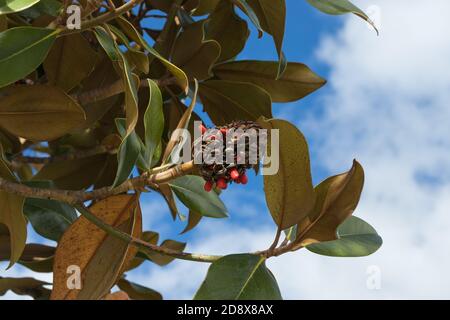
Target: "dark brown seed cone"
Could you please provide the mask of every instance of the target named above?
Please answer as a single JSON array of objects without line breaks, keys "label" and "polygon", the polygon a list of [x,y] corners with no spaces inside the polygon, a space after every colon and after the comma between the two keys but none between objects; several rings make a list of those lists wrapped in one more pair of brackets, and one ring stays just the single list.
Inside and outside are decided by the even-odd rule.
[{"label": "dark brown seed cone", "polygon": [[[206,181],[217,182],[218,179],[222,178],[229,182],[233,182],[229,174],[233,169],[237,170],[240,176],[244,175],[247,169],[258,167],[259,161],[259,131],[261,128],[256,122],[250,121],[236,121],[228,125],[213,128],[205,133],[206,137],[197,139],[194,143],[193,148],[193,156],[197,163],[201,174]],[[215,161],[211,163],[213,159],[208,159],[208,155],[215,156],[216,152],[222,153],[223,162]],[[238,143],[244,141],[245,144],[244,151],[238,154]],[[226,134],[230,129],[234,129],[235,135],[232,139],[228,139]],[[251,139],[245,137],[251,134],[256,134],[256,144],[251,143]],[[256,155],[256,164],[251,163],[250,153]],[[227,163],[227,152],[230,152],[232,161]],[[197,147],[200,143],[201,147]]]}]

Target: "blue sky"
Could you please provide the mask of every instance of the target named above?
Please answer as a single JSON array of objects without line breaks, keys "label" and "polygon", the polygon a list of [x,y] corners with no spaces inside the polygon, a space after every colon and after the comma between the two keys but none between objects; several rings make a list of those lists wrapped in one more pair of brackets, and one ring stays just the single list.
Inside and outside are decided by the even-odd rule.
[{"label": "blue sky", "polygon": [[[328,80],[327,86],[300,102],[274,105],[274,115],[295,123],[304,133],[310,144],[314,182],[318,183],[327,176],[348,170],[354,157],[361,162],[366,171],[366,183],[359,207],[355,213],[372,224],[384,239],[384,245],[378,252],[367,258],[328,258],[301,251],[270,260],[268,264],[278,280],[283,296],[288,299],[329,299],[450,298],[450,279],[447,274],[450,266],[450,256],[447,248],[450,243],[450,166],[450,108],[450,36],[450,22],[444,13],[450,11],[450,1],[434,0],[432,6],[424,0],[358,0],[354,2],[373,16],[381,32],[379,37],[360,19],[354,16],[334,17],[317,12],[302,0],[287,0],[288,14],[284,50],[289,60],[305,63]],[[142,204],[146,229],[160,232],[162,239],[171,238],[188,242],[187,251],[220,254],[228,254],[266,248],[271,242],[275,229],[265,205],[261,177],[252,177],[248,187],[233,186],[222,194],[230,212],[230,218],[225,220],[203,219],[198,228],[183,236],[177,236],[184,226],[181,222],[172,222],[168,210],[157,195],[147,195]],[[191,298],[207,272],[207,265],[178,260],[164,269],[147,263],[128,277],[158,290],[167,298]],[[267,35],[259,41],[254,32],[240,59],[277,59],[272,41]],[[375,289],[367,285],[375,269],[381,285]],[[25,270],[18,268],[5,275],[22,276]],[[34,275],[48,280],[48,275]]]}]

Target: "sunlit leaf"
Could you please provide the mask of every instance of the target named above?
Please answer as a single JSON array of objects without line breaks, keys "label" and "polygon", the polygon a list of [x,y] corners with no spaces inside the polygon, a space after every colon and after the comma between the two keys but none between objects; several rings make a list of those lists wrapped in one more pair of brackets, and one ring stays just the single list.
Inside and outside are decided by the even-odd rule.
[{"label": "sunlit leaf", "polygon": [[0,48],[3,48],[0,52],[0,87],[3,87],[25,77],[37,68],[44,60],[56,37],[57,31],[50,29],[27,27],[19,27],[6,30],[0,33]]},{"label": "sunlit leaf", "polygon": [[366,13],[349,1],[347,0],[307,0],[307,2],[321,11],[328,14],[335,15],[339,15],[348,13],[352,13],[367,21],[376,31],[378,34],[378,30],[372,20],[368,17]]},{"label": "sunlit leaf", "polygon": [[[80,217],[66,232],[60,240],[55,256],[53,290],[51,298],[56,300],[91,299],[99,299],[106,295],[118,280],[138,250],[124,241],[106,233],[84,217]],[[141,213],[137,195],[117,195],[97,202],[88,209],[104,222],[138,238],[140,237],[142,226]],[[67,285],[68,278],[71,274],[67,272],[69,266],[75,266],[80,267],[82,284],[81,289],[69,289]]]},{"label": "sunlit leaf", "polygon": [[8,14],[21,11],[26,9],[32,6],[40,1],[41,0],[0,0],[0,15]]},{"label": "sunlit leaf", "polygon": [[221,80],[211,80],[201,83],[199,93],[203,105],[206,111],[216,125],[225,125],[237,120],[256,120],[262,116],[272,119],[271,102],[270,95],[263,89],[250,83],[240,82],[236,82]]},{"label": "sunlit leaf", "polygon": [[[273,119],[266,121],[260,121],[263,128],[268,129],[269,136],[268,141],[271,142],[272,129],[279,129],[279,167],[276,174],[268,175],[264,175],[264,190],[268,207],[275,222],[282,230],[286,229],[300,222],[307,216],[314,205],[315,201],[315,196],[312,181],[308,146],[304,136],[294,125],[284,120]],[[269,142],[268,149],[268,153],[272,154],[273,147]]]},{"label": "sunlit leaf", "polygon": [[246,82],[252,83],[266,90],[270,95],[273,102],[290,102],[298,100],[304,97],[320,88],[325,84],[325,80],[318,76],[305,65],[300,63],[288,63],[286,70],[280,78],[276,79],[278,65],[276,62],[262,61],[235,61],[217,65],[214,69],[214,74],[223,80]]}]

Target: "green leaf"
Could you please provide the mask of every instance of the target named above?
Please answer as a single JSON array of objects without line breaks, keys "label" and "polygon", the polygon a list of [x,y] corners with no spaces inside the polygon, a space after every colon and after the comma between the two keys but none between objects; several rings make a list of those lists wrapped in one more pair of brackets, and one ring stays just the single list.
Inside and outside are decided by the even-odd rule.
[{"label": "green leaf", "polygon": [[138,136],[134,131],[130,134],[126,136],[126,128],[125,130],[126,123],[126,119],[116,119],[116,125],[120,135],[122,136],[123,140],[119,148],[118,155],[118,168],[115,180],[112,187],[118,186],[126,180],[127,180],[131,173],[135,165],[141,150],[141,144]]},{"label": "green leaf", "polygon": [[251,6],[249,5],[247,0],[232,0],[233,3],[237,6],[248,16],[250,20],[260,33],[260,36],[262,36],[262,32],[263,30],[260,24],[259,18],[258,17]]},{"label": "green leaf", "polygon": [[[25,247],[27,235],[27,222],[23,213],[24,198],[11,193],[8,193],[4,191],[0,191],[0,228],[6,227],[9,233],[10,249],[10,263],[8,267],[9,268],[17,262],[21,256]],[[12,182],[17,182],[17,180],[13,173],[10,171],[3,159],[3,154],[1,154],[0,163],[0,177]]]},{"label": "green leaf", "polygon": [[96,27],[95,29],[95,33],[94,33],[98,41],[105,51],[106,53],[112,61],[116,61],[117,62],[121,60],[121,58],[120,53],[116,50],[116,46],[114,41],[103,27]]},{"label": "green leaf", "polygon": [[194,78],[198,80],[202,80],[212,77],[211,69],[219,57],[221,50],[219,43],[214,40],[205,40],[204,29],[205,20],[190,24],[178,37],[174,44],[172,59],[173,63],[174,63],[182,68],[190,78]]},{"label": "green leaf", "polygon": [[278,63],[270,61],[265,61],[245,60],[225,63],[215,66],[213,70],[215,75],[222,80],[248,82],[261,87],[269,93],[273,102],[292,102],[300,99],[320,88],[327,82],[310,70],[306,65],[299,63],[288,63],[285,71],[281,77],[276,79]]},{"label": "green leaf", "polygon": [[276,49],[279,57],[279,60],[277,68],[276,78],[279,78],[284,72],[287,65],[286,59],[282,50],[285,29],[286,17],[286,7],[285,0],[247,0],[248,3],[254,11],[260,22],[262,29],[272,36],[274,40]]},{"label": "green leaf", "polygon": [[343,14],[352,13],[367,21],[375,30],[378,35],[378,30],[372,20],[363,11],[348,0],[307,0],[308,3],[315,7],[319,10],[325,13],[332,15],[339,15]]},{"label": "green leaf", "polygon": [[292,124],[284,120],[273,119],[268,121],[261,120],[260,123],[262,127],[268,130],[268,153],[276,152],[270,143],[273,129],[279,129],[279,167],[277,173],[272,175],[264,175],[264,190],[268,207],[275,222],[282,230],[286,229],[298,223],[306,217],[314,206],[315,200],[315,196],[312,181],[308,146],[305,138],[301,132]]},{"label": "green leaf", "polygon": [[223,257],[211,265],[205,279],[195,295],[194,300],[281,300],[282,298],[278,285],[273,275],[265,265],[265,258],[257,255],[245,254],[237,254]]},{"label": "green leaf", "polygon": [[377,251],[382,246],[382,238],[377,233],[375,229],[363,220],[354,216],[351,216],[344,221],[339,227],[337,231],[338,236],[338,240],[316,243],[305,246],[310,251],[320,255],[338,257],[361,257],[370,255]]},{"label": "green leaf", "polygon": [[8,14],[16,12],[19,12],[28,8],[39,2],[41,0],[0,0],[0,15]]},{"label": "green leaf", "polygon": [[3,87],[25,77],[35,70],[44,60],[54,41],[58,32],[54,30],[41,28],[29,27],[18,27],[4,31],[0,33],[0,48],[3,48],[0,52],[0,87]]},{"label": "green leaf", "polygon": [[236,120],[256,120],[262,116],[272,119],[271,102],[270,95],[263,89],[250,83],[240,82],[236,82],[221,80],[210,80],[200,84],[199,94],[205,110],[216,125],[224,125]]},{"label": "green leaf", "polygon": [[[75,209],[64,203],[56,201],[50,200],[31,198],[26,198],[23,210],[25,215],[28,219],[37,233],[46,238],[51,240],[58,241],[67,228],[77,219],[77,215]],[[48,182],[34,181],[30,181],[25,184],[32,187],[47,188],[52,188],[52,183]]]},{"label": "green leaf", "polygon": [[158,146],[161,142],[161,140],[164,128],[164,123],[163,104],[162,95],[158,86],[153,80],[147,79],[148,86],[150,92],[148,105],[144,115],[145,139],[144,162],[145,160],[148,169],[152,168],[152,161],[154,157],[155,151]]},{"label": "green leaf", "polygon": [[215,218],[224,218],[228,216],[226,207],[215,192],[206,192],[204,189],[204,184],[205,182],[200,176],[187,176],[178,178],[170,182],[169,184],[177,197],[185,206],[203,216]]},{"label": "green leaf", "polygon": [[61,37],[56,40],[47,57],[43,64],[49,84],[55,85],[67,92],[75,87],[93,71],[98,57],[95,51],[90,46],[89,42],[79,33],[74,34]]},{"label": "green leaf", "polygon": [[249,32],[246,21],[242,20],[234,11],[232,3],[228,1],[220,1],[213,13],[209,16],[208,21],[205,27],[206,33],[206,39],[211,39],[216,41],[220,44],[221,50],[220,56],[217,62],[221,62],[230,60],[237,56],[244,48],[248,38]]},{"label": "green leaf", "polygon": [[76,101],[59,88],[46,85],[35,85],[31,86],[21,85],[8,88],[2,92],[0,107],[0,126],[12,134],[21,137],[32,140],[53,140],[60,137],[74,129],[82,125],[85,120],[85,114],[83,110]]},{"label": "green leaf", "polygon": [[162,300],[162,295],[158,292],[154,290],[140,285],[126,280],[124,279],[120,279],[117,285],[121,290],[126,292],[131,299],[136,300]]}]

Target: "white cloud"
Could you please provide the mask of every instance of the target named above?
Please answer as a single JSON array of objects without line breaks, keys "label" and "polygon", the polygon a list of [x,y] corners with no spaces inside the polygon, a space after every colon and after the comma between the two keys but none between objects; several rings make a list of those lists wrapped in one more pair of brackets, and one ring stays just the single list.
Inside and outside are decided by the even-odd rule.
[{"label": "white cloud", "polygon": [[[443,0],[429,2],[418,0],[380,0],[369,3],[381,9],[381,34],[378,38],[355,17],[347,17],[343,26],[337,33],[324,38],[318,51],[318,57],[330,66],[329,93],[322,101],[323,113],[314,112],[296,124],[317,142],[312,146],[322,167],[334,174],[348,169],[353,158],[359,159],[366,169],[366,185],[360,206],[356,213],[373,224],[384,238],[384,245],[380,251],[368,258],[348,259],[320,257],[307,252],[298,252],[270,260],[268,264],[277,278],[285,298],[294,299],[335,298],[339,299],[450,298],[450,279],[448,275],[450,260],[447,247],[450,243],[450,172],[449,168],[450,158],[450,71],[450,40],[448,33],[450,22],[443,13],[450,11],[450,2]],[[194,244],[191,248],[211,252],[225,247],[231,252],[265,247],[271,241],[271,232],[244,226],[238,229],[222,228],[214,230],[221,236],[212,235],[198,240],[202,245]],[[188,262],[178,262],[166,271],[152,270],[148,283],[157,283],[164,292],[172,292],[169,297],[191,297],[204,275],[205,268],[200,271]],[[381,269],[381,290],[369,290],[366,284],[368,277],[367,270],[373,264]],[[356,1],[363,9],[368,2]]]}]

